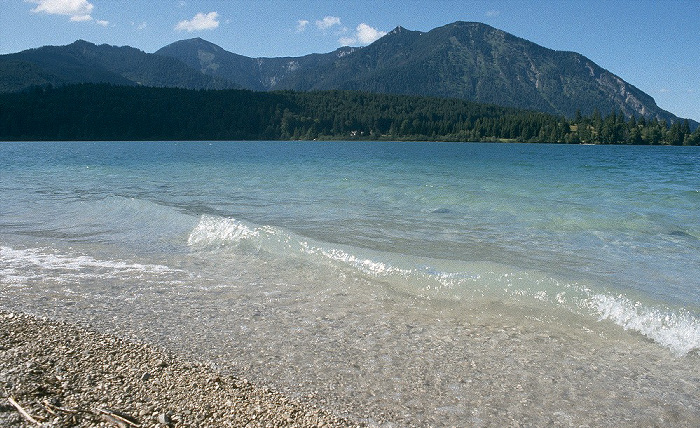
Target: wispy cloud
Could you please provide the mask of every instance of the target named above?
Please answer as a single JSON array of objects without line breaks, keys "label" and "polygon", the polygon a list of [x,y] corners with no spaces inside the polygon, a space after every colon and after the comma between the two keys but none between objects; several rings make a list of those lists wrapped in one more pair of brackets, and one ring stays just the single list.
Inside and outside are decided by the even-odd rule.
[{"label": "wispy cloud", "polygon": [[497,17],[501,14],[500,10],[489,10],[484,14],[488,17],[491,18]]},{"label": "wispy cloud", "polygon": [[316,27],[315,37],[322,33],[324,37],[331,34],[335,37],[338,37],[338,43],[344,46],[357,45],[367,45],[387,34],[386,32],[378,30],[363,22],[358,25],[354,31],[343,25],[340,17],[328,15],[319,20],[316,20],[313,27],[309,27],[311,21],[303,19],[297,21],[296,32],[301,33],[306,31],[310,28]]},{"label": "wispy cloud", "polygon": [[307,20],[298,20],[297,23],[296,31],[299,33],[304,32],[306,29],[309,23],[309,21]]},{"label": "wispy cloud", "polygon": [[90,16],[94,7],[93,5],[86,0],[25,0],[28,2],[37,4],[37,6],[31,11],[37,13],[45,13],[50,14],[65,15],[73,17],[77,17]]},{"label": "wispy cloud", "polygon": [[218,20],[219,16],[217,12],[211,12],[206,14],[199,12],[190,20],[185,20],[181,21],[175,26],[175,30],[180,31],[187,31],[189,32],[216,29],[220,25]]},{"label": "wispy cloud", "polygon": [[339,26],[341,25],[341,21],[339,17],[330,16],[326,16],[321,20],[317,20],[315,23],[316,27],[322,30],[326,30],[332,27],[337,25]]},{"label": "wispy cloud", "polygon": [[87,22],[92,20],[93,19],[91,15],[74,15],[70,17],[70,20],[74,22]]},{"label": "wispy cloud", "polygon": [[38,5],[30,11],[36,13],[42,13],[46,14],[68,16],[72,22],[84,22],[95,21],[98,25],[107,26],[110,22],[103,20],[95,20],[92,16],[94,5],[86,0],[25,0],[25,2],[32,3]]},{"label": "wispy cloud", "polygon": [[366,45],[371,43],[382,37],[388,33],[374,28],[365,23],[361,23],[356,27],[354,35],[350,37],[343,37],[338,40],[339,43],[346,46],[356,44]]}]

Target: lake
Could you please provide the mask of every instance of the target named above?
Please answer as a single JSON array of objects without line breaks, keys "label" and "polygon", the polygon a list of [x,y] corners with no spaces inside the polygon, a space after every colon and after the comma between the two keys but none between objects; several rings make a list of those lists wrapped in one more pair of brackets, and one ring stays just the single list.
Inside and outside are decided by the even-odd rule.
[{"label": "lake", "polygon": [[697,392],[700,385],[700,148],[462,143],[322,142],[29,142],[0,143],[0,307],[70,321],[164,347],[370,425],[474,426],[523,424],[544,425],[697,425],[700,420]]}]

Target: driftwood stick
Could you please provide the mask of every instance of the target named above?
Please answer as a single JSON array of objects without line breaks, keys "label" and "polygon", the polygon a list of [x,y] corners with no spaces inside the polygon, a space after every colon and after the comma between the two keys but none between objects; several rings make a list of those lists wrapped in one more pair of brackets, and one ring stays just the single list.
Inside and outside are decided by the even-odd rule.
[{"label": "driftwood stick", "polygon": [[120,427],[126,428],[131,427],[140,427],[139,423],[133,418],[127,415],[112,410],[100,408],[95,409],[101,414],[101,416],[109,422],[114,424]]},{"label": "driftwood stick", "polygon": [[100,418],[104,421],[117,427],[122,428],[128,428],[128,425],[124,422],[115,417],[114,417],[110,414],[104,413],[100,413]]},{"label": "driftwood stick", "polygon": [[38,421],[33,417],[15,401],[12,397],[8,397],[8,400],[18,411],[26,420],[36,425],[41,425],[39,421]]},{"label": "driftwood stick", "polygon": [[74,414],[81,413],[89,413],[88,411],[79,409],[74,409],[63,407],[57,406],[50,403],[46,400],[44,400],[43,403],[45,408],[51,413],[55,415],[57,415],[57,411]]},{"label": "driftwood stick", "polygon": [[55,412],[52,407],[56,407],[51,405],[45,400],[44,401],[42,404],[43,404],[45,409],[51,414],[55,416],[59,416],[58,413]]}]

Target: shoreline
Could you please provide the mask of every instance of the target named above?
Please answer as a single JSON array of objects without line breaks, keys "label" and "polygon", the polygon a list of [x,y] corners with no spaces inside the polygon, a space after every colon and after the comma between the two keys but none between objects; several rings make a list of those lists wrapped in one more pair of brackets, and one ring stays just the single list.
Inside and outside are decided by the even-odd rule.
[{"label": "shoreline", "polygon": [[242,426],[348,427],[358,425],[316,407],[298,402],[270,389],[254,385],[247,380],[220,373],[205,363],[189,361],[184,357],[151,345],[141,344],[67,323],[25,314],[0,310],[0,425],[6,427],[41,426],[64,427],[112,426],[121,427]]},{"label": "shoreline", "polygon": [[[234,372],[240,377],[228,375],[207,352],[173,352],[147,337],[128,340],[129,327],[115,324],[113,328],[18,312],[17,308],[0,309],[0,425],[4,427],[186,427],[248,426],[252,427],[440,426],[661,426],[696,427],[700,416],[696,396],[698,355],[669,359],[670,353],[649,342],[639,348],[630,346],[622,332],[619,337],[599,337],[600,341],[580,340],[561,331],[535,331],[512,324],[475,324],[446,333],[439,329],[425,341],[413,335],[405,338],[435,352],[432,360],[394,360],[408,380],[397,396],[386,395],[386,378],[355,372],[365,379],[355,383],[347,379],[324,385],[285,384],[284,377],[290,374],[295,380],[310,380],[327,369],[316,364],[310,372],[294,366],[303,358],[259,362],[255,349],[247,349],[233,359],[253,365]],[[466,386],[454,405],[451,397],[434,399],[460,380]],[[28,422],[8,399],[13,398],[31,417],[44,417],[43,425]],[[448,373],[453,364],[463,364],[457,380]],[[374,361],[370,352],[369,360],[353,353],[353,360],[360,365]],[[135,425],[114,419],[114,415],[133,418]],[[216,340],[200,331],[197,341]],[[314,349],[314,355],[324,356],[324,349]],[[620,347],[606,346],[615,341]]]}]

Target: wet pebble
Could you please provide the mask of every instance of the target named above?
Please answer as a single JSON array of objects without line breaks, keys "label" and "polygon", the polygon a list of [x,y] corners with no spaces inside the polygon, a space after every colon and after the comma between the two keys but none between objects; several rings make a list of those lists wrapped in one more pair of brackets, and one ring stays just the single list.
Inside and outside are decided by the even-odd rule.
[{"label": "wet pebble", "polygon": [[[68,324],[0,311],[0,384],[3,403],[11,396],[34,417],[53,427],[93,427],[98,420],[109,421],[107,426],[116,426],[114,421],[123,418],[144,426],[178,427],[195,426],[273,426],[289,425],[300,427],[334,426],[344,427],[357,425],[322,410],[297,403],[268,389],[255,387],[249,381],[218,373],[205,364],[191,361],[178,361],[176,357],[159,349],[86,330]],[[0,408],[0,427],[26,427],[26,421],[14,407],[1,403]]]}]

